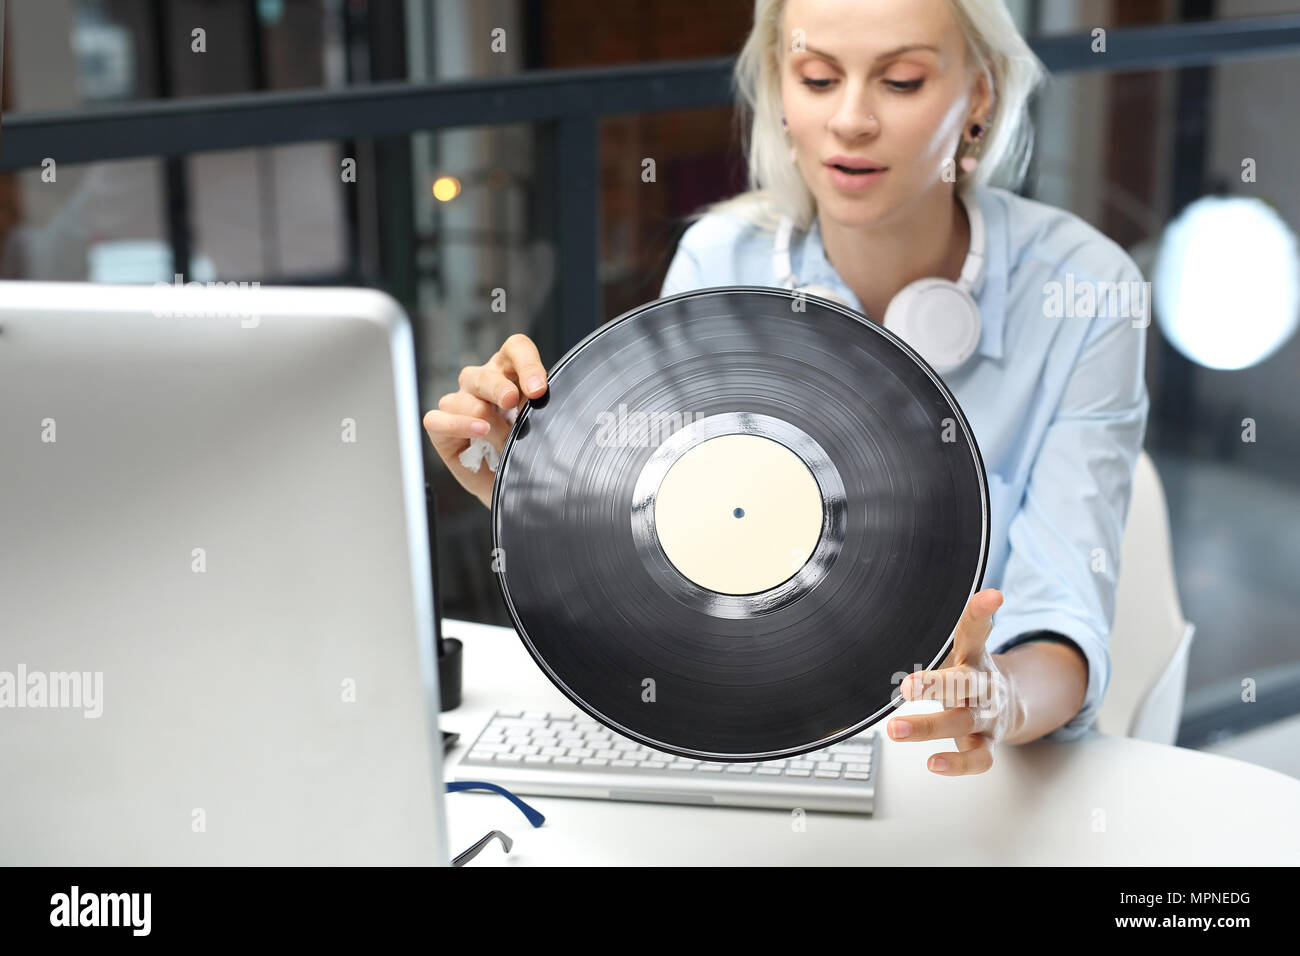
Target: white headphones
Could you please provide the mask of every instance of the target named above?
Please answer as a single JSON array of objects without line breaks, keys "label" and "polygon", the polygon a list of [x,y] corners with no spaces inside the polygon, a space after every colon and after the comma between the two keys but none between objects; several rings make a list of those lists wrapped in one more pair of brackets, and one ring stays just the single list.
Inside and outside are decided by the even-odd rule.
[{"label": "white headphones", "polygon": [[[985,258],[985,229],[978,203],[959,193],[970,224],[970,247],[958,281],[954,282],[940,278],[924,278],[911,283],[898,292],[887,308],[883,326],[910,344],[941,375],[960,367],[974,352],[981,334],[981,316],[972,294],[981,276]],[[848,305],[840,296],[824,286],[800,286],[791,268],[789,249],[794,221],[784,216],[778,227],[774,244],[773,265],[777,281],[786,289],[814,294]]]}]

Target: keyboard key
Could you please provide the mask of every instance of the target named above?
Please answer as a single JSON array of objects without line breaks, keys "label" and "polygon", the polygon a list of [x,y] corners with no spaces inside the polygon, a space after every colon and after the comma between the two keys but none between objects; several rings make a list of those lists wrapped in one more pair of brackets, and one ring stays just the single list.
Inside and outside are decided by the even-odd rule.
[{"label": "keyboard key", "polygon": [[756,774],[769,776],[776,775],[780,775],[782,772],[782,768],[778,766],[771,766],[761,765],[755,769]]},{"label": "keyboard key", "polygon": [[616,759],[611,761],[610,766],[615,767],[636,767],[637,763],[633,760],[621,759]]},{"label": "keyboard key", "polygon": [[840,771],[836,770],[817,770],[815,775],[819,778],[832,779],[839,779],[840,775]]},{"label": "keyboard key", "polygon": [[567,748],[555,746],[542,747],[542,754],[549,756],[562,756],[567,754]]},{"label": "keyboard key", "polygon": [[700,763],[696,769],[700,772],[712,773],[721,772],[724,770],[723,765],[718,763]]},{"label": "keyboard key", "polygon": [[807,760],[791,760],[786,763],[787,769],[804,770],[812,770],[814,767],[814,763]]},{"label": "keyboard key", "polygon": [[500,764],[522,764],[523,760],[523,755],[512,753],[503,753],[496,755],[495,763]]},{"label": "keyboard key", "polygon": [[622,759],[622,752],[617,750],[609,749],[598,751],[597,755],[598,757],[610,760],[617,759]]},{"label": "keyboard key", "polygon": [[669,769],[676,771],[687,771],[694,770],[696,766],[696,763],[681,761],[670,764]]},{"label": "keyboard key", "polygon": [[843,778],[850,780],[860,780],[864,781],[870,779],[870,774],[865,772],[860,772],[846,771]]},{"label": "keyboard key", "polygon": [[811,777],[811,771],[807,769],[796,768],[792,767],[787,767],[784,773],[786,776],[797,777]]},{"label": "keyboard key", "polygon": [[846,773],[861,773],[868,774],[871,768],[869,764],[848,763],[845,767]]},{"label": "keyboard key", "polygon": [[579,764],[580,758],[572,756],[557,756],[553,758],[553,764],[558,765],[568,765],[570,766]]},{"label": "keyboard key", "polygon": [[467,760],[489,762],[497,755],[493,752],[480,750],[474,750],[469,753]]},{"label": "keyboard key", "polygon": [[545,722],[526,718],[504,720],[494,723],[494,727],[505,731],[516,730],[531,729],[538,726],[544,726]]},{"label": "keyboard key", "polygon": [[647,769],[653,769],[657,770],[666,768],[668,766],[666,762],[655,760],[648,760],[641,763],[641,766]]},{"label": "keyboard key", "polygon": [[583,765],[590,766],[607,766],[609,762],[608,759],[596,757],[590,757],[586,758],[581,758]]},{"label": "keyboard key", "polygon": [[818,762],[816,765],[816,770],[821,771],[833,771],[837,773],[843,770],[843,764],[836,762]]},{"label": "keyboard key", "polygon": [[514,753],[522,755],[536,755],[540,753],[540,748],[533,745],[518,745],[514,747]]},{"label": "keyboard key", "polygon": [[726,772],[736,774],[752,774],[753,770],[753,766],[750,764],[732,764],[726,768]]},{"label": "keyboard key", "polygon": [[574,747],[568,749],[568,755],[579,758],[590,757],[595,756],[595,751],[591,749],[583,747]]},{"label": "keyboard key", "polygon": [[532,765],[545,765],[550,764],[552,757],[545,755],[530,755],[525,757],[525,764]]}]

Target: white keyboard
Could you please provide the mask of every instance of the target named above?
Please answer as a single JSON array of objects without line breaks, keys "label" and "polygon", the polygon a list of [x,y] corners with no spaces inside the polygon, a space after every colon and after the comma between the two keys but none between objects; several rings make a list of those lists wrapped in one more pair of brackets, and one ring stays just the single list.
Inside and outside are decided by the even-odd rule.
[{"label": "white keyboard", "polygon": [[879,731],[871,730],[817,752],[768,762],[722,763],[685,758],[655,751],[613,732],[585,714],[556,714],[538,711],[497,711],[453,769],[453,780],[490,782],[518,793],[653,802],[842,811],[869,814],[873,811]]}]

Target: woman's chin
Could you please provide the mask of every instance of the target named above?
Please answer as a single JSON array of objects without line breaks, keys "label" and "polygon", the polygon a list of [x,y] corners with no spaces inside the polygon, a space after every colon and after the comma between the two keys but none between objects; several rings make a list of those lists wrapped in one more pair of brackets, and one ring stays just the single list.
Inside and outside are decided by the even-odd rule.
[{"label": "woman's chin", "polygon": [[839,226],[845,228],[857,228],[873,226],[887,218],[890,207],[887,197],[877,195],[852,198],[836,193],[828,196],[816,196],[818,208],[822,216]]}]

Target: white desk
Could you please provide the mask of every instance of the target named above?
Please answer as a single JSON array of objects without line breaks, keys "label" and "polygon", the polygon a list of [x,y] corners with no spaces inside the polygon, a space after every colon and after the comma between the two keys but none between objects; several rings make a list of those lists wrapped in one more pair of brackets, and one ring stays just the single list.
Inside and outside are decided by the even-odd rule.
[{"label": "white desk", "polygon": [[[1094,734],[1077,742],[998,747],[993,767],[984,774],[949,779],[929,772],[925,763],[933,752],[956,749],[952,741],[894,742],[884,734],[882,725],[875,815],[871,817],[809,810],[803,832],[795,832],[790,811],[648,804],[520,795],[548,818],[536,829],[502,796],[477,790],[446,795],[451,853],[459,853],[491,829],[501,829],[515,840],[508,857],[495,841],[469,865],[1005,865],[1300,865],[1300,781],[1266,768],[1192,750]],[[441,715],[441,727],[463,735],[448,759],[448,774],[495,709],[577,710],[536,667],[514,630],[446,619],[443,633],[464,641],[464,687],[462,707]],[[941,708],[936,701],[906,703],[897,713],[931,712]]]}]

